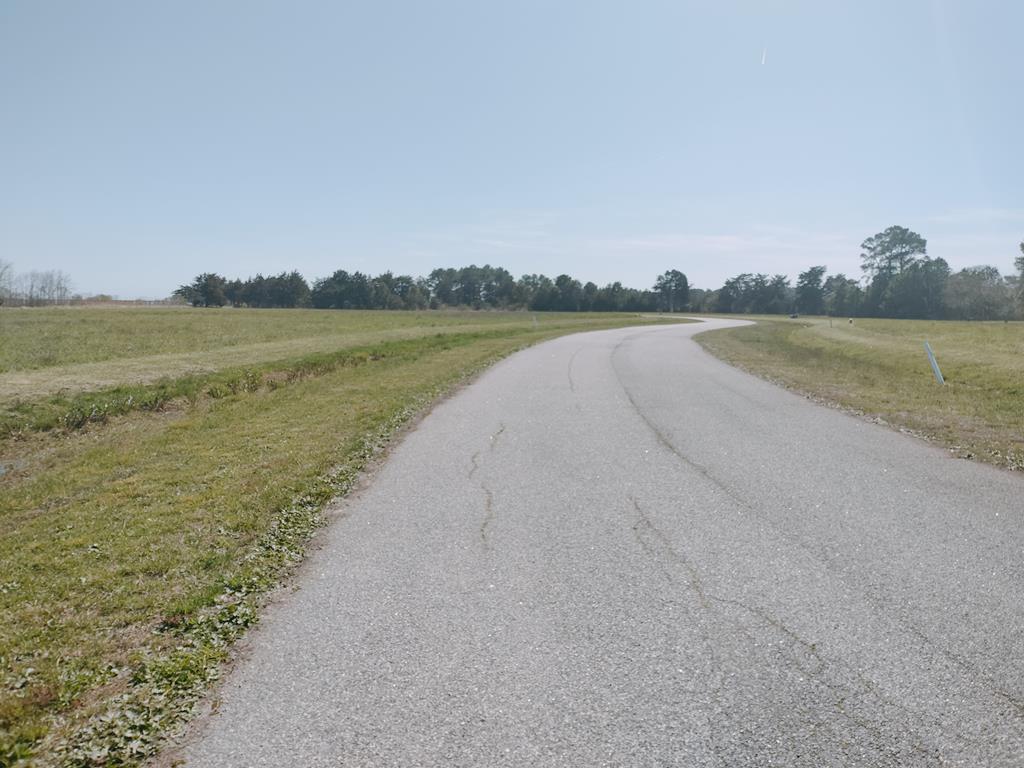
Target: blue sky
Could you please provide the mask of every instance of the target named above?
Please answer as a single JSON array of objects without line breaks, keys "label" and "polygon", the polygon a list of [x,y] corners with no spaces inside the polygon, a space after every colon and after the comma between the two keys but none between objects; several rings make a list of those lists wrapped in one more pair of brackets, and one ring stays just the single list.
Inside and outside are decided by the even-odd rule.
[{"label": "blue sky", "polygon": [[930,253],[960,267],[988,262],[1008,273],[1024,233],[1024,42],[1024,4],[1013,2],[666,2],[581,0],[494,2],[66,2],[5,0],[0,6],[0,255],[18,270],[63,269],[80,291],[160,298],[202,270],[237,276],[297,269],[311,279],[339,269],[424,274],[435,266],[492,263],[518,274],[538,272],[645,287],[667,268],[679,268],[699,287],[715,287],[739,271],[796,273],[815,263],[859,277],[859,242],[893,223],[908,226],[928,238]]}]

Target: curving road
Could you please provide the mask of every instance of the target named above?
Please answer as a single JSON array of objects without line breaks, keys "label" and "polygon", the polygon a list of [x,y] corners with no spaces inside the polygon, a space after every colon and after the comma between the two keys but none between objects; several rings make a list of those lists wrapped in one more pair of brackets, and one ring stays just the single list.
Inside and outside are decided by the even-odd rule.
[{"label": "curving road", "polygon": [[959,460],[912,438],[818,406],[714,360],[689,339],[707,325],[636,328],[568,336],[516,354],[436,409],[402,442],[366,489],[350,499],[301,572],[298,590],[273,608],[220,692],[223,704],[193,733],[183,753],[188,766],[904,766],[1024,766],[1024,483],[1019,476]]}]

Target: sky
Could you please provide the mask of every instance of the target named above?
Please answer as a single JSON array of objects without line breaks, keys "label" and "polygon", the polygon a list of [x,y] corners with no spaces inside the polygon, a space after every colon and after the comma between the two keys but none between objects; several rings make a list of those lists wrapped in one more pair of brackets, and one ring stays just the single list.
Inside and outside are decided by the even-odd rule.
[{"label": "sky", "polygon": [[206,270],[237,278],[296,269],[312,280],[339,269],[424,275],[435,267],[490,263],[510,270],[649,288],[661,271],[679,268],[697,287],[714,288],[741,271],[795,275],[813,264],[860,277],[860,242],[895,223],[926,236],[930,256],[945,258],[954,269],[988,263],[1009,274],[1024,230],[1024,2],[921,0],[837,2],[594,0],[287,2],[208,0],[201,2],[5,0],[0,5],[0,257],[19,271],[59,269],[69,274],[77,291],[159,299]]}]

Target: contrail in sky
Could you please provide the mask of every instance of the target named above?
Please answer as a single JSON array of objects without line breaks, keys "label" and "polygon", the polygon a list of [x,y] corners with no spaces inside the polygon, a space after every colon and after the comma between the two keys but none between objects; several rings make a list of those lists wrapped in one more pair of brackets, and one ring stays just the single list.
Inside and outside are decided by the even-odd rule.
[{"label": "contrail in sky", "polygon": [[762,55],[761,64],[765,66],[766,60],[767,49],[766,46],[763,50]]}]

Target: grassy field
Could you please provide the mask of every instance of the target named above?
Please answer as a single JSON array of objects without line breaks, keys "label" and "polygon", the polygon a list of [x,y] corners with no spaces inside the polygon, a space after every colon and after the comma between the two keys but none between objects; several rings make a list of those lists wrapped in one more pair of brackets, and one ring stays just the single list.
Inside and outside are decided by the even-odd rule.
[{"label": "grassy field", "polygon": [[[43,310],[3,310],[0,314],[0,401],[82,391],[214,371],[233,366],[246,366],[386,341],[422,338],[426,336],[492,330],[533,330],[533,314],[502,312],[419,312],[272,310],[223,309],[200,314],[189,308],[130,308],[88,309],[60,308]],[[586,326],[599,319],[599,315],[558,315],[559,326]],[[551,324],[551,318],[538,314],[538,323]]]},{"label": "grassy field", "polygon": [[[845,319],[810,318],[782,319],[759,317],[757,325],[702,333],[697,338],[707,350],[727,361],[817,399],[836,404],[882,420],[894,426],[910,430],[947,447],[960,456],[982,460],[1010,469],[1024,470],[1024,323],[927,321],[857,319],[851,324]],[[935,381],[922,344],[927,340],[932,346],[947,384],[943,387]]]},{"label": "grassy field", "polygon": [[162,735],[178,725],[218,671],[231,641],[256,619],[263,596],[299,558],[328,500],[346,491],[360,470],[414,414],[483,366],[525,345],[573,331],[658,322],[633,316],[496,313],[440,313],[123,309],[27,310],[0,310],[0,415],[0,672],[0,765],[131,765],[151,754]]}]

